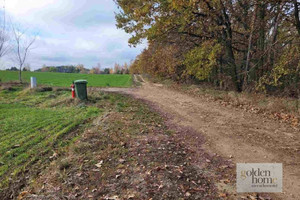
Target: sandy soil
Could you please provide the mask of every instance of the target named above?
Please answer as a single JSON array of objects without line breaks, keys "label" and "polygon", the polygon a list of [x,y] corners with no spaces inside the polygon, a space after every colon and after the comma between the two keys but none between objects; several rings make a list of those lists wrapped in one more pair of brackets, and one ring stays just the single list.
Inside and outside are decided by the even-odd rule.
[{"label": "sandy soil", "polygon": [[[237,108],[231,108],[225,107],[215,102],[211,102],[204,98],[195,98],[183,93],[165,88],[163,85],[150,83],[142,79],[142,86],[134,89],[104,89],[107,91],[120,92],[132,95],[136,98],[145,100],[152,103],[159,108],[162,112],[167,113],[171,116],[170,122],[175,125],[193,129],[200,137],[204,137],[206,141],[204,145],[205,150],[215,155],[219,155],[226,160],[232,161],[233,164],[238,163],[283,163],[284,171],[284,178],[283,182],[284,190],[283,194],[270,195],[275,199],[300,199],[300,139],[300,135],[299,131],[286,124],[275,121],[258,114],[250,113]],[[188,139],[192,141],[193,137]]]}]

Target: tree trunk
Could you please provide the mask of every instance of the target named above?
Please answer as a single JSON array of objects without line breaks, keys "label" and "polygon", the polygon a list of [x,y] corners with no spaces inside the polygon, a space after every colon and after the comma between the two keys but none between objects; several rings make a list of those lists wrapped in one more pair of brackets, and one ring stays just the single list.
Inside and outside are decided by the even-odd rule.
[{"label": "tree trunk", "polygon": [[268,53],[268,59],[267,64],[268,62],[267,69],[268,71],[272,69],[273,69],[274,65],[274,49],[273,47],[277,40],[278,33],[278,29],[281,17],[282,7],[283,9],[284,4],[280,5],[282,6],[278,6],[278,9],[277,14],[274,20],[274,30],[271,37],[271,42],[268,48],[269,48]]},{"label": "tree trunk", "polygon": [[259,18],[259,29],[258,48],[258,64],[257,68],[258,70],[255,79],[256,81],[260,79],[259,78],[263,76],[265,69],[264,63],[265,59],[264,53],[265,49],[265,41],[266,29],[265,31],[266,23],[265,17],[266,15],[266,4],[262,2],[262,3],[259,4],[258,14]]},{"label": "tree trunk", "polygon": [[299,9],[297,0],[292,1],[294,2],[294,8],[295,6],[294,10],[295,24],[296,28],[298,32],[299,37],[300,35],[300,24],[299,13]]},{"label": "tree trunk", "polygon": [[241,84],[240,80],[239,80],[237,68],[235,61],[235,59],[232,42],[232,33],[231,22],[229,17],[226,11],[226,9],[223,3],[220,1],[222,7],[222,11],[223,17],[220,17],[219,21],[220,19],[221,24],[225,25],[225,27],[222,32],[222,40],[223,40],[225,44],[225,48],[226,56],[228,59],[228,63],[231,74],[232,80],[235,85],[237,91],[240,92],[242,91]]},{"label": "tree trunk", "polygon": [[22,66],[20,66],[19,71],[19,79],[20,83],[22,83],[22,79],[21,75],[22,71]]},{"label": "tree trunk", "polygon": [[244,87],[246,87],[248,83],[248,74],[250,66],[250,57],[252,46],[253,32],[254,34],[255,23],[257,15],[257,3],[258,2],[254,1],[254,8],[251,24],[250,29],[250,33],[249,37],[248,44],[247,56],[245,69],[244,82]]}]

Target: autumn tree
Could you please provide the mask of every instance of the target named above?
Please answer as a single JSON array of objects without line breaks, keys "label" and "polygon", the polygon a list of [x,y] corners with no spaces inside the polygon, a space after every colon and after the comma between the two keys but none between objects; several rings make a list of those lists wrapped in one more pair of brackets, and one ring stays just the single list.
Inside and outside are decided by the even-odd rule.
[{"label": "autumn tree", "polygon": [[83,64],[78,64],[75,68],[75,70],[79,72],[80,73],[84,74],[87,73],[87,69],[85,68]]},{"label": "autumn tree", "polygon": [[120,64],[116,63],[115,63],[113,71],[114,74],[121,74],[121,69],[122,69]]},{"label": "autumn tree", "polygon": [[98,64],[90,70],[90,74],[101,74],[101,64],[100,63],[96,63]]},{"label": "autumn tree", "polygon": [[[254,0],[249,1],[243,0],[236,1],[230,0],[212,0],[194,1],[176,0],[172,1],[158,0],[143,0],[139,1],[123,0],[115,0],[121,11],[116,16],[117,26],[133,36],[129,39],[129,44],[136,46],[144,40],[148,40],[149,45],[147,49],[142,52],[133,63],[131,67],[132,71],[147,73],[153,75],[185,81],[192,78],[199,80],[211,82],[217,86],[225,84],[230,85],[237,91],[258,89],[263,83],[268,84],[278,71],[278,66],[284,66],[285,73],[296,75],[295,71],[286,69],[287,65],[283,65],[284,62],[291,64],[288,68],[297,68],[297,60],[299,53],[297,49],[299,42],[299,2],[295,0],[285,0],[281,1],[265,0],[260,1]],[[286,87],[292,84],[285,79]]]},{"label": "autumn tree", "polygon": [[110,74],[110,68],[104,68],[103,73],[106,74]]}]

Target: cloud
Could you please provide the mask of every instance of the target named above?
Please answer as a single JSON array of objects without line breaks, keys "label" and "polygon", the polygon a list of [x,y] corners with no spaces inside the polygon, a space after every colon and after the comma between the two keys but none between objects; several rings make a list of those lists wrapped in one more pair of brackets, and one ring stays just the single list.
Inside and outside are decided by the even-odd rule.
[{"label": "cloud", "polygon": [[[112,67],[116,62],[120,63],[129,62],[137,56],[146,45],[145,43],[137,48],[130,48],[127,42],[130,36],[123,31],[116,28],[114,14],[117,10],[115,3],[111,0],[41,0],[10,0],[6,2],[7,12],[12,21],[20,23],[23,28],[28,28],[26,34],[31,35],[38,33],[38,35],[35,47],[30,54],[28,61],[35,70],[44,64],[49,65],[53,65],[76,64],[81,63],[90,68],[100,62],[103,67]],[[6,58],[7,68],[14,64]]]}]

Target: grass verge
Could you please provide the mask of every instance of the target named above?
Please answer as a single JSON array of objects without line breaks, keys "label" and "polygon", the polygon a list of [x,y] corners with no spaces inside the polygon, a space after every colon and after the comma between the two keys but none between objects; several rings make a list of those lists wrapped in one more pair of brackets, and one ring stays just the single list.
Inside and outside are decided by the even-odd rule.
[{"label": "grass verge", "polygon": [[[62,150],[76,139],[77,132],[75,131],[78,129],[92,118],[99,114],[102,111],[94,105],[86,105],[86,103],[81,104],[69,98],[69,93],[62,91],[55,91],[41,92],[34,90],[25,89],[21,86],[13,86],[0,91],[0,183],[0,196],[2,200],[8,198],[9,191],[15,191],[25,183],[28,175],[29,174],[38,172],[41,167],[50,160],[49,158],[55,150]],[[54,102],[60,100],[60,104],[53,104]]]}]

